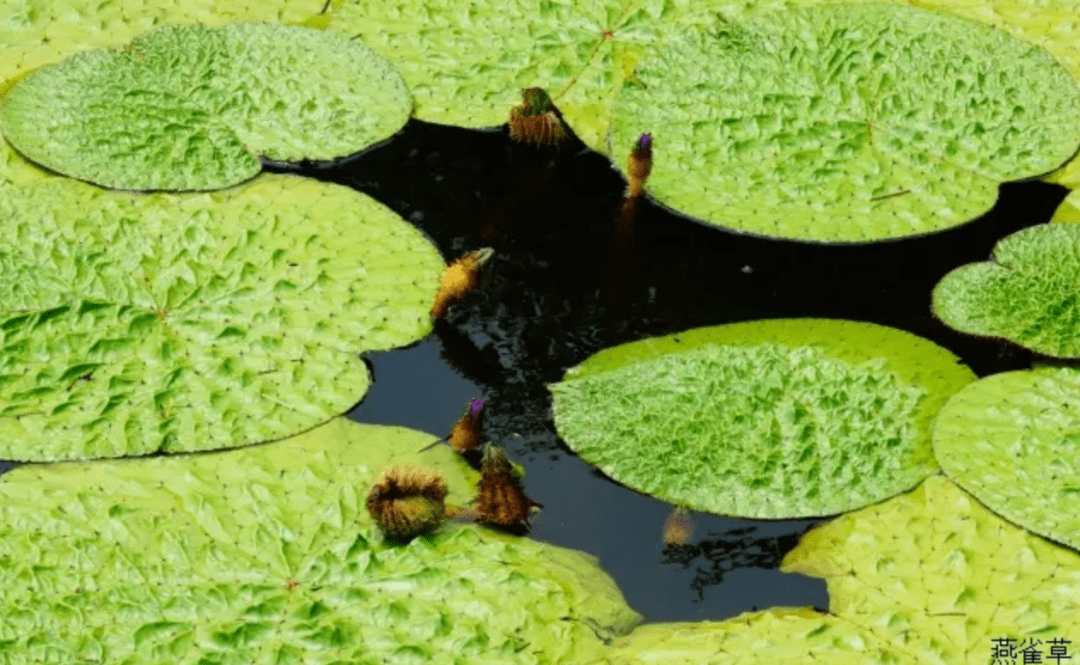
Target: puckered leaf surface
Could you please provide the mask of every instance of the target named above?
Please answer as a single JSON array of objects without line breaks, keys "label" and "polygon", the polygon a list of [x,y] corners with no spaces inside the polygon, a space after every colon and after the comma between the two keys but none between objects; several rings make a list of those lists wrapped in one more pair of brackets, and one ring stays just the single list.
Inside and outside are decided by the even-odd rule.
[{"label": "puckered leaf surface", "polygon": [[0,477],[0,658],[2,664],[104,662],[122,665],[293,663],[305,664],[411,662],[448,664],[589,663],[605,637],[625,632],[639,619],[591,556],[469,525],[453,524],[401,547],[385,543],[366,511],[365,498],[377,475],[389,464],[421,464],[440,470],[450,490],[449,502],[461,504],[472,495],[477,476],[446,446],[417,453],[433,436],[399,427],[362,425],[338,419],[280,443],[208,455],[21,467]]},{"label": "puckered leaf surface", "polygon": [[187,0],[172,2],[157,0],[111,0],[107,3],[96,0],[0,0],[0,81],[24,74],[40,66],[57,62],[77,51],[122,44],[146,32],[165,25],[188,24],[218,25],[246,22],[268,22],[291,23],[301,22],[320,11],[324,3],[304,0],[261,0],[257,2],[238,2],[222,0]]},{"label": "puckered leaf surface", "polygon": [[639,627],[613,644],[622,664],[633,665],[662,662],[666,665],[696,665],[793,663],[798,665],[887,663],[897,665],[987,665],[997,639],[1011,639],[1013,647],[1038,651],[1048,663],[1052,638],[1074,640],[1066,649],[1073,654],[1076,634],[1080,631],[1080,554],[1049,543],[1002,520],[942,476],[932,476],[913,492],[839,518],[810,532],[786,558],[781,570],[826,578],[832,616],[810,610],[785,608],[746,614],[723,623],[658,624]]},{"label": "puckered leaf surface", "polygon": [[943,14],[905,7],[875,5],[823,5],[729,20],[719,17],[711,29],[687,32],[638,62],[633,77],[624,82],[614,110],[611,139],[613,160],[621,167],[639,134],[652,132],[657,155],[649,182],[650,193],[669,206],[712,223],[750,233],[805,240],[857,242],[928,233],[968,221],[993,206],[1001,182],[1042,174],[1061,165],[1080,146],[1080,93],[1074,80],[1048,53],[1003,32]]},{"label": "puckered leaf surface", "polygon": [[328,30],[357,36],[399,68],[416,100],[416,116],[425,121],[481,128],[506,123],[509,109],[521,101],[520,88],[541,87],[548,92],[575,132],[589,145],[597,148],[604,142],[611,115],[608,107],[617,87],[644,46],[655,43],[687,21],[702,20],[710,14],[687,0],[630,2],[611,0],[583,3],[570,0],[403,0],[381,3],[346,0],[335,4]]},{"label": "puckered leaf surface", "polygon": [[50,179],[31,186],[0,187],[0,271],[7,285],[0,294],[0,459],[41,460],[101,457],[232,447],[292,435],[346,411],[362,397],[370,381],[359,352],[405,345],[430,331],[428,312],[443,264],[439,253],[421,234],[384,206],[353,190],[294,177],[268,175],[236,188],[213,194],[132,194],[106,191],[68,179]]},{"label": "puckered leaf surface", "polygon": [[1067,368],[1041,368],[1036,370],[1008,372],[987,377],[966,387],[951,398],[942,409],[933,429],[934,451],[944,471],[991,509],[1018,525],[1080,549],[1080,515],[1076,509],[1077,498],[1080,494],[1080,371]]},{"label": "puckered leaf surface", "polygon": [[411,112],[411,99],[403,81],[385,60],[358,42],[313,29],[269,24],[242,24],[221,27],[187,26],[163,28],[138,38],[127,47],[80,53],[56,65],[37,70],[14,85],[0,107],[0,125],[7,139],[25,156],[55,171],[110,187],[126,189],[207,190],[232,185],[254,176],[261,168],[260,155],[276,160],[329,159],[357,151],[400,130]]},{"label": "puckered leaf surface", "polygon": [[[0,0],[0,97],[22,77],[38,67],[55,63],[77,52],[101,47],[121,45],[146,32],[165,25],[187,24],[218,25],[242,22],[301,23],[322,9],[323,3],[311,3],[294,0],[265,0],[254,3],[225,2],[221,0],[186,0],[174,3],[164,3],[157,0],[114,0],[104,3],[93,0]],[[4,141],[0,141],[0,180],[19,180],[26,176],[38,178],[41,172],[10,151]]]},{"label": "puckered leaf surface", "polygon": [[1080,277],[1080,226],[1069,224],[1043,224],[1024,229],[999,241],[994,249],[993,261],[964,265],[946,274],[933,290],[932,305],[935,314],[950,327],[971,334],[1004,338],[1043,354],[1058,357],[1080,358],[1080,294],[1077,290],[1077,281]]},{"label": "puckered leaf surface", "polygon": [[861,507],[910,488],[938,469],[931,453],[930,422],[946,399],[975,376],[948,351],[911,334],[874,324],[822,319],[777,319],[703,328],[608,348],[568,371],[563,382],[551,385],[555,422],[561,437],[585,459],[619,482],[667,501],[717,513],[762,518],[778,518],[830,514]]}]

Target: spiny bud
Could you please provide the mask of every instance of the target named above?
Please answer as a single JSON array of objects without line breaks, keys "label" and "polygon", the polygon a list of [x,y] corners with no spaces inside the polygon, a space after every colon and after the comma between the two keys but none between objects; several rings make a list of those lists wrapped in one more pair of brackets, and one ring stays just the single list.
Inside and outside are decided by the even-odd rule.
[{"label": "spiny bud", "polygon": [[675,509],[666,520],[663,527],[662,541],[665,547],[683,547],[688,545],[693,538],[694,532],[694,527],[689,514],[686,510],[680,507]]},{"label": "spiny bud", "polygon": [[436,471],[427,468],[397,466],[384,470],[367,496],[367,510],[388,540],[404,542],[433,529],[444,519],[445,513],[444,501],[448,493],[445,483]]},{"label": "spiny bud", "polygon": [[515,473],[513,467],[500,447],[489,443],[485,449],[481,466],[481,477],[478,495],[474,504],[475,509],[479,515],[478,521],[496,525],[510,527],[518,525],[527,520],[534,508],[541,506],[525,495],[520,483],[520,474]]},{"label": "spiny bud", "polygon": [[646,133],[640,136],[630,154],[628,161],[628,180],[627,197],[636,197],[642,195],[645,182],[651,172],[652,162],[652,134]]},{"label": "spiny bud", "polygon": [[549,95],[541,88],[528,88],[522,90],[523,103],[511,109],[509,117],[510,137],[519,142],[530,143],[539,146],[556,146],[567,138],[567,133],[560,113],[553,103]]},{"label": "spiny bud", "polygon": [[447,441],[459,454],[464,454],[478,449],[481,443],[480,430],[480,419],[484,403],[482,399],[471,399],[465,408],[463,415],[453,426]]},{"label": "spiny bud", "polygon": [[431,318],[440,319],[445,318],[450,305],[461,300],[468,293],[475,289],[479,283],[480,269],[490,260],[494,253],[493,248],[482,248],[463,255],[450,264],[444,271],[441,277],[441,285],[430,311]]}]

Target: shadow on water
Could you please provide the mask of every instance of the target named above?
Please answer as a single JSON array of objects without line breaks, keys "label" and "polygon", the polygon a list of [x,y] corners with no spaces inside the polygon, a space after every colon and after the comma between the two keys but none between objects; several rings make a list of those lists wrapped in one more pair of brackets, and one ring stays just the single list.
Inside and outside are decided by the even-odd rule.
[{"label": "shadow on water", "polygon": [[951,267],[988,258],[995,240],[1020,228],[1048,220],[1066,190],[1039,182],[1005,184],[995,209],[981,219],[937,236],[877,244],[870,247],[809,245],[744,236],[701,225],[648,201],[641,203],[632,229],[616,229],[615,213],[622,202],[623,180],[606,159],[577,144],[555,155],[509,143],[504,131],[472,131],[413,122],[390,142],[333,165],[306,165],[292,171],[353,187],[378,199],[425,232],[449,260],[465,251],[488,245],[496,249],[486,287],[456,306],[430,337],[406,349],[367,354],[376,379],[369,393],[350,415],[359,421],[398,424],[444,436],[470,397],[485,398],[484,437],[506,447],[509,455],[526,466],[526,493],[546,506],[532,526],[532,537],[596,554],[622,589],[629,603],[649,620],[723,619],[751,609],[782,605],[828,607],[823,581],[779,572],[776,567],[802,533],[822,520],[757,521],[692,513],[696,534],[689,547],[664,550],[660,532],[671,507],[610,481],[571,453],[555,432],[545,383],[559,381],[564,371],[604,347],[694,327],[761,318],[813,316],[871,321],[908,330],[953,350],[980,375],[1028,366],[1030,355],[1012,345],[960,335],[945,328],[929,314],[929,290]]}]

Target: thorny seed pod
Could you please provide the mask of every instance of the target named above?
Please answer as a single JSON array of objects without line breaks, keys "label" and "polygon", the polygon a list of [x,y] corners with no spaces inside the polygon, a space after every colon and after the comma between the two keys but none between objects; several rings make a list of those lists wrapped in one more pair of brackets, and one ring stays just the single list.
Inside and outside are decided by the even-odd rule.
[{"label": "thorny seed pod", "polygon": [[651,172],[652,162],[652,139],[651,134],[646,133],[641,135],[632,150],[628,159],[628,185],[626,195],[629,198],[642,196],[645,182]]},{"label": "thorny seed pod", "polygon": [[489,443],[485,449],[481,466],[481,476],[478,495],[474,503],[474,508],[478,514],[477,521],[508,527],[516,526],[527,520],[533,509],[541,506],[525,495],[520,483],[520,475],[515,473],[511,464],[500,447]]},{"label": "thorny seed pod", "polygon": [[511,138],[518,142],[531,143],[537,146],[556,146],[567,138],[567,132],[563,123],[561,114],[553,103],[549,95],[541,88],[528,88],[522,90],[523,103],[512,108],[509,115],[509,126]]},{"label": "thorny seed pod", "polygon": [[484,403],[482,399],[471,399],[462,416],[453,426],[447,441],[456,452],[463,454],[477,450],[481,444],[480,429],[481,410]]},{"label": "thorny seed pod", "polygon": [[674,509],[664,523],[662,538],[665,547],[683,547],[689,545],[694,536],[694,527],[689,514],[685,509],[679,507]]},{"label": "thorny seed pod", "polygon": [[384,470],[369,493],[367,500],[367,510],[388,540],[404,542],[433,529],[445,518],[445,506],[444,501],[448,493],[445,483],[436,471],[422,467],[410,467],[396,466]]},{"label": "thorny seed pod", "polygon": [[445,269],[441,277],[441,285],[429,314],[435,319],[441,319],[445,317],[450,305],[461,300],[468,293],[475,289],[479,283],[479,271],[490,259],[494,253],[493,248],[484,248],[464,254],[454,261]]}]

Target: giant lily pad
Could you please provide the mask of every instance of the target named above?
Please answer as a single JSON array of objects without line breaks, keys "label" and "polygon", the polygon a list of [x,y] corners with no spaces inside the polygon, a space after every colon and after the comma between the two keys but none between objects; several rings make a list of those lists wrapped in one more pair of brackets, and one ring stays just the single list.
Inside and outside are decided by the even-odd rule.
[{"label": "giant lily pad", "polygon": [[636,64],[635,75],[624,82],[614,112],[611,140],[614,161],[621,166],[639,134],[653,132],[657,156],[649,183],[651,193],[665,204],[711,223],[749,233],[804,240],[858,242],[928,233],[964,223],[993,206],[1001,182],[1047,173],[1065,162],[1080,146],[1080,92],[1075,81],[1047,52],[1000,32],[962,19],[907,7],[873,4],[806,7],[729,21],[720,18],[711,30],[688,31]]},{"label": "giant lily pad", "polygon": [[987,377],[966,387],[951,398],[940,412],[933,431],[935,453],[944,471],[987,506],[1009,520],[1032,531],[1080,548],[1080,516],[1075,507],[1080,492],[1080,371],[1066,368],[1041,368],[1033,371],[1008,372]]},{"label": "giant lily pad", "polygon": [[1004,338],[1043,354],[1059,357],[1080,357],[1080,295],[1075,288],[1080,275],[1080,226],[1069,224],[1043,224],[1024,229],[999,241],[994,250],[993,261],[962,266],[945,275],[934,288],[932,300],[934,313],[949,326],[966,333]]},{"label": "giant lily pad", "polygon": [[102,457],[232,447],[296,434],[347,410],[362,397],[370,381],[359,352],[405,345],[431,331],[428,313],[443,265],[438,251],[417,231],[376,201],[349,189],[288,176],[265,176],[245,185],[216,194],[142,195],[107,191],[67,179],[49,179],[30,186],[0,188],[0,271],[6,282],[0,300],[0,458],[30,460]]},{"label": "giant lily pad", "polygon": [[[323,19],[326,15],[311,17],[324,5],[293,0],[266,0],[255,3],[221,2],[217,0],[187,0],[181,3],[161,3],[154,0],[115,0],[105,3],[89,0],[60,0],[52,1],[0,0],[0,92],[0,97],[22,77],[38,67],[55,63],[77,52],[100,47],[121,45],[150,30],[164,25],[189,24],[218,25],[241,22],[312,23],[308,18]],[[11,152],[5,141],[0,141],[0,180],[18,180],[41,175],[27,161]]]},{"label": "giant lily pad", "polygon": [[163,25],[190,24],[217,25],[245,22],[299,23],[319,12],[324,3],[292,0],[264,0],[259,2],[241,3],[218,0],[186,0],[182,2],[160,2],[156,0],[111,0],[107,3],[96,0],[0,0],[0,81],[22,75],[43,65],[55,63],[77,51],[122,44],[148,31]]},{"label": "giant lily pad", "polygon": [[329,159],[357,151],[400,130],[411,112],[411,99],[401,79],[386,61],[359,43],[317,30],[269,24],[244,24],[220,27],[188,26],[162,28],[138,39],[128,47],[82,53],[54,66],[39,69],[17,83],[7,94],[0,109],[0,125],[7,139],[27,157],[53,170],[105,186],[126,189],[205,190],[231,186],[261,171],[260,155],[276,160]]},{"label": "giant lily pad", "polygon": [[398,67],[416,98],[416,117],[427,121],[481,128],[506,123],[509,109],[520,102],[520,88],[539,87],[546,89],[577,134],[590,146],[602,145],[610,118],[609,104],[621,81],[644,46],[655,43],[680,26],[712,15],[706,11],[689,9],[689,3],[611,0],[584,3],[567,0],[470,0],[443,4],[426,0],[403,0],[393,3],[335,2],[328,30],[359,37]]},{"label": "giant lily pad", "polygon": [[1059,206],[1052,217],[1051,222],[1060,223],[1080,223],[1080,189],[1076,189],[1068,194]]},{"label": "giant lily pad", "polygon": [[998,518],[945,478],[934,475],[913,492],[838,519],[809,533],[785,559],[781,570],[821,577],[828,581],[831,615],[808,609],[777,609],[747,614],[721,623],[643,625],[612,644],[618,662],[633,665],[662,662],[668,665],[770,664],[775,663],[811,664],[918,663],[984,665],[993,662],[995,651],[1024,653],[1041,653],[1043,663],[1053,662],[1051,640],[1072,640],[1072,644],[1059,642],[1057,648],[1075,654],[1075,637],[1080,631],[1080,611],[1075,599],[1080,593],[1080,555],[1046,542]]},{"label": "giant lily pad", "polygon": [[930,446],[930,422],[946,399],[975,376],[948,351],[911,334],[874,324],[818,319],[776,319],[697,329],[665,337],[643,340],[604,350],[568,371],[563,382],[550,386],[557,431],[572,449],[617,481],[668,501],[716,513],[762,518],[779,518],[831,514],[864,506],[909,489],[937,469]]},{"label": "giant lily pad", "polygon": [[592,556],[463,524],[448,525],[403,547],[385,543],[365,510],[365,497],[376,476],[389,464],[423,464],[441,471],[455,504],[468,500],[477,476],[445,446],[418,453],[433,435],[397,427],[361,425],[338,419],[305,434],[275,444],[201,456],[18,467],[0,478],[0,663],[57,663],[93,662],[154,664],[341,663],[589,663],[608,637],[627,631],[638,619]]}]

